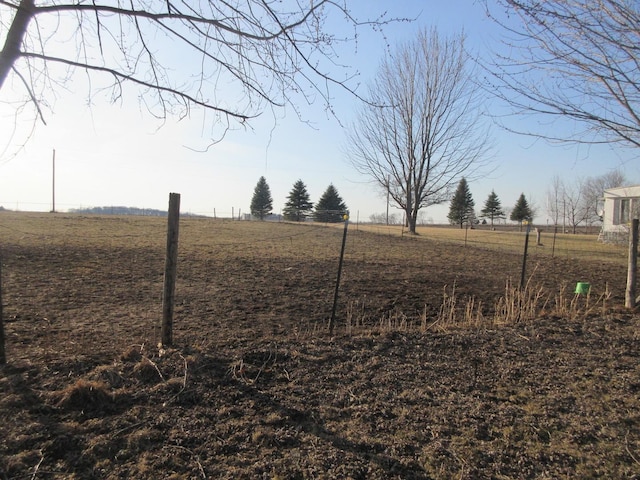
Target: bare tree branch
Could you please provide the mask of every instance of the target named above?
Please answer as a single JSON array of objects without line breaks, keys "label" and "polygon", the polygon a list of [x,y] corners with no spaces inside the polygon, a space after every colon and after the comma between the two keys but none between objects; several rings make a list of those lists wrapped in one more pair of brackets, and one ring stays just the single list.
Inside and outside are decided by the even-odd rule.
[{"label": "bare tree branch", "polygon": [[[357,37],[357,29],[364,26],[377,31],[387,23],[402,20],[382,17],[362,21],[351,15],[345,0],[317,0],[308,2],[264,0],[186,1],[116,0],[112,2],[73,0],[58,4],[55,0],[21,0],[17,3],[7,0],[0,0],[0,35],[6,35],[0,57],[0,90],[11,73],[20,78],[28,99],[43,119],[42,109],[78,68],[86,73],[92,90],[95,79],[106,73],[112,77],[112,101],[121,98],[125,84],[133,84],[140,89],[140,100],[154,117],[165,119],[169,114],[188,115],[193,106],[215,112],[215,118],[228,126],[232,120],[242,124],[260,114],[263,109],[291,105],[298,112],[297,101],[300,97],[309,104],[320,98],[331,111],[331,85],[346,90],[357,96],[353,72],[342,76],[334,71],[349,72],[349,67],[337,64],[335,47],[338,43],[354,41]],[[353,28],[353,33],[341,37],[323,30],[329,18]],[[64,65],[69,72],[58,78],[49,65]]]},{"label": "bare tree branch", "polygon": [[[540,129],[522,130],[503,120],[503,126],[508,130],[558,141],[585,143],[618,143],[632,147],[640,147],[640,4],[634,0],[551,0],[543,2],[531,0],[497,0],[498,7],[493,9],[486,0],[485,5],[488,15],[503,27],[505,32],[504,49],[487,62],[487,89],[511,106],[512,115],[527,115],[572,119],[583,127],[574,134]],[[506,12],[507,18],[497,15],[497,8]]]},{"label": "bare tree branch", "polygon": [[31,89],[29,82],[24,78],[20,72],[14,69],[14,72],[19,78],[23,84],[29,95],[31,100],[35,106],[37,110],[39,118],[41,119],[42,123],[46,125],[46,120],[45,122],[44,116],[40,108],[40,106]]}]

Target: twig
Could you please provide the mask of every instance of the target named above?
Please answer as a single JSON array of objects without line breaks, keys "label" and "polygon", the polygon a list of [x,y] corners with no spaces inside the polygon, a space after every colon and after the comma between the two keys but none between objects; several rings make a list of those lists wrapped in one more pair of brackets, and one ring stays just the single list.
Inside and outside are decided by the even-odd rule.
[{"label": "twig", "polygon": [[183,391],[186,387],[187,377],[188,368],[188,364],[186,360],[182,354],[179,354],[179,355],[182,359],[184,364],[184,368],[183,385],[182,389]]},{"label": "twig", "polygon": [[235,362],[230,366],[229,371],[233,378],[237,380],[239,378],[243,380],[243,381],[247,381],[247,380],[244,374],[245,371],[243,359],[238,360],[240,361]]},{"label": "twig", "polygon": [[151,364],[155,369],[163,382],[165,382],[166,381],[160,370],[156,363],[155,363],[147,357],[145,356],[142,357]]},{"label": "twig", "polygon": [[640,462],[631,452],[628,445],[628,431],[625,435],[625,448],[630,457],[638,464],[640,465]]},{"label": "twig", "polygon": [[167,445],[166,447],[174,448],[183,450],[189,453],[191,456],[195,457],[195,460],[202,478],[206,480],[207,477],[203,467],[199,460],[199,456],[193,451],[185,447],[177,445]]},{"label": "twig", "polygon": [[125,432],[125,431],[133,429],[145,424],[146,423],[148,423],[148,421],[142,421],[137,423],[136,423],[122,428],[111,434],[112,437],[115,437]]},{"label": "twig", "polygon": [[[270,349],[268,358],[263,363],[252,382],[253,383],[255,383],[258,379],[264,369],[265,369],[272,357],[272,353]],[[276,360],[274,357],[274,365]]]},{"label": "twig", "polygon": [[31,480],[35,480],[36,477],[40,466],[42,463],[44,459],[44,456],[41,450],[40,452],[41,458],[35,467],[32,475]]},{"label": "twig", "polygon": [[184,365],[184,372],[182,386],[180,390],[172,397],[170,399],[163,403],[163,406],[165,406],[176,399],[185,389],[187,380],[188,364],[186,360],[182,354],[178,353],[178,355],[182,358]]}]

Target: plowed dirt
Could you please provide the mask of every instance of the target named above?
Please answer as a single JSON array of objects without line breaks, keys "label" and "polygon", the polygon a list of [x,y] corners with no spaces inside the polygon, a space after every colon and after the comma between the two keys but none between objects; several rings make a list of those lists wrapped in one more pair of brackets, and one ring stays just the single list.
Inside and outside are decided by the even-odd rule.
[{"label": "plowed dirt", "polygon": [[[342,229],[319,226],[188,220],[182,222],[173,346],[158,347],[164,260],[165,220],[66,216],[23,216],[5,213],[0,218],[7,365],[0,366],[0,477],[10,479],[206,479],[429,479],[640,478],[640,316],[622,308],[627,268],[619,263],[554,258],[534,252],[529,260],[529,290],[539,293],[534,316],[501,321],[496,303],[520,276],[521,255],[476,248],[463,249],[425,238],[400,238],[352,231],[348,239],[334,335],[328,333]],[[593,285],[590,297],[575,296],[570,288],[585,278]],[[458,305],[454,322],[441,317],[447,299],[455,298]],[[464,321],[464,308],[472,297],[482,313]]]}]

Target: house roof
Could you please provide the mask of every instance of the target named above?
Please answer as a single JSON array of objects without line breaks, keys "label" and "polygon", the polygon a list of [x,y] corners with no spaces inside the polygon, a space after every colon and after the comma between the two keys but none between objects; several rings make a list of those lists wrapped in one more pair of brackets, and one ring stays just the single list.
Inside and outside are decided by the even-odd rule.
[{"label": "house roof", "polygon": [[617,187],[604,190],[604,198],[633,198],[640,197],[640,185],[633,185],[635,186]]}]

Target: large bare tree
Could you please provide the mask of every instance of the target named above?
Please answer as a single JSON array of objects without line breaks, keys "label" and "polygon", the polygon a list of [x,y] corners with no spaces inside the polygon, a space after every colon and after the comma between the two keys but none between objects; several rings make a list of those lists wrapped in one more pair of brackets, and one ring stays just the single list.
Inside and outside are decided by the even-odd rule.
[{"label": "large bare tree", "polygon": [[[0,0],[0,89],[11,88],[11,106],[17,115],[24,113],[26,106],[32,106],[33,117],[45,121],[45,111],[54,104],[57,89],[65,88],[70,77],[76,70],[86,73],[90,97],[97,91],[109,90],[112,100],[120,99],[129,85],[136,87],[135,93],[151,114],[163,120],[169,115],[187,116],[195,106],[214,114],[210,119],[217,125],[228,126],[237,122],[243,123],[271,106],[292,105],[295,110],[300,103],[322,101],[330,108],[330,85],[352,89],[351,70],[340,64],[336,50],[339,43],[355,39],[359,26],[368,25],[375,29],[389,21],[385,16],[363,21],[354,18],[347,6],[347,0],[310,0],[305,2],[273,0],[182,1],[174,0]],[[328,21],[338,30],[334,34],[325,30]]]},{"label": "large bare tree", "polygon": [[512,106],[514,115],[533,114],[554,118],[567,118],[575,121],[576,130],[561,130],[538,123],[542,128],[530,130],[505,122],[507,129],[555,140],[586,143],[618,143],[633,147],[640,147],[640,3],[636,0],[498,0],[490,2],[484,0],[488,14],[506,29],[505,47],[489,61],[489,89]]},{"label": "large bare tree", "polygon": [[383,59],[378,72],[369,87],[368,102],[359,108],[357,120],[349,128],[346,148],[348,156],[357,170],[366,175],[389,195],[395,204],[405,212],[409,231],[415,234],[418,215],[420,209],[448,201],[463,174],[469,180],[484,163],[490,146],[489,133],[482,118],[481,99],[473,81],[472,64],[464,47],[465,38],[463,34],[446,37],[433,28],[419,31],[414,40],[398,46],[395,53]]}]

